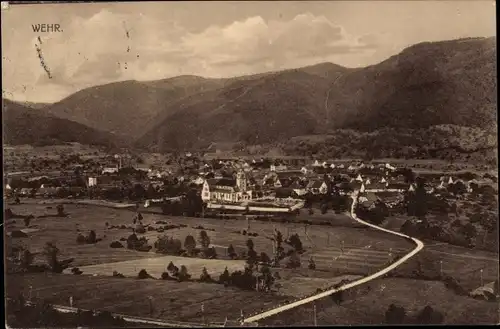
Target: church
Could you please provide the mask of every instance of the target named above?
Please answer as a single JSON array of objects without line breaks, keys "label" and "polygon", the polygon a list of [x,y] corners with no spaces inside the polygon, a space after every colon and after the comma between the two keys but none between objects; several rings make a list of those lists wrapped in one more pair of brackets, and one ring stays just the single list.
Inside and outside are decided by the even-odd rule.
[{"label": "church", "polygon": [[251,200],[252,198],[252,191],[248,187],[248,181],[246,175],[243,171],[239,171],[236,176],[236,179],[227,178],[215,179],[208,179],[203,183],[202,192],[202,201],[207,202],[211,201],[214,202],[237,202]]}]

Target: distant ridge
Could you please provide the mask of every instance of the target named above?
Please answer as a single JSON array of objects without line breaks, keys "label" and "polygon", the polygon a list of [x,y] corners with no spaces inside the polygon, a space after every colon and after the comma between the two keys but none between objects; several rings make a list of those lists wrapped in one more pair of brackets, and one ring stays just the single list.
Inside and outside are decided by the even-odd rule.
[{"label": "distant ridge", "polygon": [[[496,37],[488,38],[472,38],[416,44],[378,64],[362,68],[347,68],[331,63],[322,63],[300,68],[225,79],[206,78],[188,75],[147,82],[125,81],[84,89],[44,109],[48,114],[76,122],[92,128],[119,136],[138,148],[163,151],[185,149],[204,149],[213,143],[234,143],[237,147],[255,145],[280,145],[295,137],[315,135],[331,135],[346,130],[367,134],[376,140],[384,136],[378,147],[384,149],[386,136],[405,137],[408,131],[434,129],[441,138],[446,131],[452,135],[452,130],[439,130],[432,127],[450,125],[462,131],[474,131],[473,136],[496,131]],[[437,141],[418,141],[418,147],[435,148]],[[416,141],[400,140],[400,147],[413,147]],[[360,144],[360,153],[367,152]],[[373,134],[381,129],[386,129],[379,134]],[[435,155],[441,157],[440,150]]]}]

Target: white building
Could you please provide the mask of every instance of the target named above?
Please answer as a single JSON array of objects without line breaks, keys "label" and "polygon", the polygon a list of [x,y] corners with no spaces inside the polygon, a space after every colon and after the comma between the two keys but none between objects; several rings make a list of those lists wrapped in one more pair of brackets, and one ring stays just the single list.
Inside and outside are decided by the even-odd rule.
[{"label": "white building", "polygon": [[237,174],[236,180],[227,178],[204,180],[202,191],[202,199],[204,202],[213,201],[237,202],[252,199],[252,191],[248,187],[248,181],[244,171],[239,171]]}]

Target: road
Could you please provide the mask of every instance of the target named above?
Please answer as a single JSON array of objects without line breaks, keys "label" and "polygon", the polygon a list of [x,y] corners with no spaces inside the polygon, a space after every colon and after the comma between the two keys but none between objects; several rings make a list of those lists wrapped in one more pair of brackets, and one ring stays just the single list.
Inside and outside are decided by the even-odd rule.
[{"label": "road", "polygon": [[410,239],[416,246],[412,251],[387,267],[373,274],[355,281],[346,284],[338,288],[328,290],[312,296],[302,299],[296,301],[249,317],[244,319],[244,323],[250,323],[259,321],[265,319],[283,312],[312,302],[331,295],[337,292],[346,290],[369,282],[383,276],[399,266],[414,256],[424,248],[424,244],[419,240],[401,233],[389,230],[364,221],[358,218],[355,213],[355,210],[357,202],[358,191],[356,191],[352,197],[353,201],[351,208],[351,216],[355,221],[381,231],[391,234],[400,236],[406,239]]}]

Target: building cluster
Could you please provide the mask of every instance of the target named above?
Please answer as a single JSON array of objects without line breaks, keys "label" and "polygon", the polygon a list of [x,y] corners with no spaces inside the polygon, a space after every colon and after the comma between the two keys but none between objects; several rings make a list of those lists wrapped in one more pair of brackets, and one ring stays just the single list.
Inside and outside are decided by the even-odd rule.
[{"label": "building cluster", "polygon": [[[236,204],[254,200],[271,200],[304,199],[309,196],[338,195],[348,195],[355,191],[360,191],[360,202],[369,205],[382,198],[386,204],[390,205],[399,203],[404,192],[416,190],[415,181],[409,178],[404,168],[398,168],[388,163],[366,163],[359,161],[329,161],[311,160],[304,157],[256,158],[218,158],[208,159],[186,154],[177,168],[170,166],[155,168],[137,164],[124,167],[120,157],[111,158],[102,163],[68,165],[67,175],[52,176],[48,175],[18,179],[16,184],[11,183],[14,178],[5,179],[5,191],[20,195],[43,196],[48,197],[57,195],[57,191],[63,188],[85,195],[89,189],[121,189],[142,186],[144,190],[152,191],[155,199],[174,197],[188,189],[195,190],[205,203],[215,203]],[[438,181],[432,178],[426,186],[428,193],[437,193],[458,180],[453,177],[440,177]],[[461,181],[469,192],[475,184],[473,180]],[[180,185],[186,188],[180,190],[171,187]]]}]

